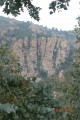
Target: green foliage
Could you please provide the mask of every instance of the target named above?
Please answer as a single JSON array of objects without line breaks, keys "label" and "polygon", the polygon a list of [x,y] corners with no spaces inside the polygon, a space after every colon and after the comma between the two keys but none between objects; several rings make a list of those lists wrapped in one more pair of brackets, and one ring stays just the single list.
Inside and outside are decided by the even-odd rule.
[{"label": "green foliage", "polygon": [[0,112],[0,120],[28,120],[26,119],[33,120],[40,120],[44,119],[45,120],[49,120],[53,119],[54,112],[53,110],[55,101],[53,97],[53,93],[52,84],[47,80],[41,80],[39,83],[36,78],[30,78],[26,80],[20,75],[21,68],[17,65],[19,65],[19,61],[16,59],[14,57],[10,50],[4,45],[1,45],[0,48]]},{"label": "green foliage", "polygon": [[[1,34],[0,37],[0,41],[2,41],[2,40],[7,42],[9,45],[12,41],[12,37],[13,39],[14,37],[18,40],[19,39],[25,39],[23,38],[28,37],[30,43],[31,37],[32,39],[33,29],[32,27],[34,24],[28,21],[29,22],[21,22],[14,19],[4,18],[6,17],[0,17],[0,23],[1,21],[0,28],[1,32],[0,33]],[[41,37],[45,37],[47,39],[48,37],[52,37],[53,35],[57,35],[62,36],[67,40],[68,40],[71,45],[71,42],[73,46],[76,40],[76,35],[74,31],[65,31],[59,30],[55,28],[50,29],[46,27],[40,26],[39,25],[36,32],[35,30],[35,34],[37,38]]]},{"label": "green foliage", "polygon": [[4,104],[1,104],[0,102],[0,110],[6,112],[7,113],[11,113],[11,112],[15,113],[16,111],[17,109],[18,111],[18,107],[16,105],[15,107],[13,103],[12,105],[8,103]]},{"label": "green foliage", "polygon": [[[0,112],[0,119],[3,120],[10,120],[8,119],[15,120],[28,120],[26,119],[33,120],[63,120],[75,120],[77,117],[77,120],[79,120],[80,118],[78,111],[79,109],[78,105],[79,105],[79,81],[79,77],[75,76],[74,78],[69,69],[69,78],[66,77],[65,82],[63,82],[59,83],[59,81],[51,79],[46,79],[39,81],[38,82],[36,78],[30,78],[26,80],[20,75],[21,67],[20,69],[19,61],[16,59],[14,57],[10,50],[4,45],[2,46],[1,44],[0,49]],[[75,63],[77,63],[79,64],[77,60],[80,60],[76,58],[79,57],[79,50],[76,55],[76,57]],[[66,107],[69,106],[70,106],[72,110],[71,112],[67,112],[71,110],[68,110],[66,112]],[[76,64],[73,64],[73,68],[77,68],[80,67]],[[56,97],[54,97],[53,92],[56,92]],[[63,108],[65,108],[65,111],[62,111]],[[74,74],[75,74],[75,72],[71,72]],[[77,70],[75,69],[74,69],[75,71]]]},{"label": "green foliage", "polygon": [[50,11],[51,9],[50,14],[54,14],[52,13],[55,12],[58,8],[58,10],[64,8],[62,9],[67,10],[67,8],[69,5],[70,0],[55,0],[51,2],[49,6]]},{"label": "green foliage", "polygon": [[[20,22],[13,20],[11,20],[12,22],[11,26],[9,22],[11,22],[9,20],[11,19],[6,19],[6,20],[5,22],[4,17],[3,19],[1,16],[0,21],[2,21],[2,24],[0,26],[1,31],[5,31],[5,30],[7,31],[3,33],[0,37],[0,41],[2,41],[2,40],[10,43],[9,44],[11,43],[13,37],[14,37],[18,40],[19,39],[24,39],[27,35],[28,39],[29,40],[30,40],[32,36],[32,30],[29,28],[30,22]],[[3,24],[5,25],[2,25]],[[11,29],[12,28],[14,29]]]},{"label": "green foliage", "polygon": [[30,16],[34,18],[35,20],[39,21],[39,15],[40,7],[37,7],[32,4],[31,0],[7,0],[9,1],[0,0],[0,6],[4,6],[3,11],[4,13],[8,14],[12,13],[11,14],[15,16],[19,15],[21,11],[23,12],[24,11],[24,7],[27,8],[28,11]]},{"label": "green foliage", "polygon": [[[24,12],[24,7],[27,8],[28,11],[30,16],[36,20],[39,21],[40,17],[39,19],[39,12],[41,8],[39,7],[37,7],[33,5],[31,0],[11,0],[3,1],[5,0],[0,0],[0,6],[4,6],[3,11],[4,13],[9,14],[11,13],[12,15],[16,16],[20,14],[20,12]],[[50,11],[51,9],[50,14],[51,14],[57,10],[57,9],[61,9],[64,8],[62,9],[67,10],[67,6],[69,6],[69,4],[70,0],[54,0],[56,1],[52,1],[49,6]]]},{"label": "green foliage", "polygon": [[77,39],[77,43],[80,42],[80,15],[77,19],[78,23],[78,25],[76,25],[75,30]]},{"label": "green foliage", "polygon": [[[11,73],[8,75],[12,75],[13,77],[13,74],[20,72],[20,65],[18,60],[16,56],[16,59],[15,59],[13,54],[11,52],[7,47],[6,45],[0,45],[0,74],[4,76],[3,74]],[[6,72],[3,72],[4,71]],[[7,75],[6,76],[7,78]]]},{"label": "green foliage", "polygon": [[61,64],[60,70],[61,68],[61,70],[64,69],[64,70],[68,69],[71,64],[73,60],[73,56],[75,55],[73,55],[75,51],[75,49],[71,44],[70,50],[69,57],[67,57],[65,62]]},{"label": "green foliage", "polygon": [[[73,63],[71,65],[65,72],[65,77],[64,81],[58,83],[58,85],[57,90],[62,93],[62,95],[58,100],[62,102],[64,107],[68,106],[70,108],[71,112],[69,114],[69,119],[67,115],[65,118],[67,120],[67,119],[72,120],[80,120],[80,110],[79,112],[80,108],[80,46],[76,51],[73,59]],[[77,35],[79,35],[80,29],[80,24],[78,27],[79,33],[77,30]],[[79,21],[77,22],[80,22],[80,18]],[[79,36],[78,39],[79,41]]]},{"label": "green foliage", "polygon": [[[13,30],[7,30],[6,34],[5,32],[4,35],[4,36],[12,38],[13,37],[14,37],[18,40],[19,39],[24,39],[27,35],[28,39],[29,40],[30,40],[32,35],[32,32],[30,28],[27,27],[29,27],[28,23],[22,22],[24,23],[18,24],[17,25]],[[18,25],[18,29],[17,27]]]}]

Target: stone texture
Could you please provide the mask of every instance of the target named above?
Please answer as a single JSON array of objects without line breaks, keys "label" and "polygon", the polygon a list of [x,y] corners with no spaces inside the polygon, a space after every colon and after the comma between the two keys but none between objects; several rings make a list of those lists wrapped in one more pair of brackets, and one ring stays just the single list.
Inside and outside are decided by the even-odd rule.
[{"label": "stone texture", "polygon": [[70,51],[70,47],[69,46],[68,41],[61,37],[57,36],[47,37],[49,38],[42,37],[38,37],[38,39],[34,33],[32,36],[32,39],[29,41],[27,37],[24,38],[24,40],[19,39],[19,40],[14,41],[12,49],[13,49],[13,53],[14,51],[19,58],[22,68],[22,75],[24,75],[28,77],[33,76],[38,76],[39,72],[39,70],[42,70],[47,72],[48,76],[52,76],[54,73],[54,69],[58,68],[59,66],[60,68],[61,63],[64,63],[65,62],[67,57],[68,57]]}]

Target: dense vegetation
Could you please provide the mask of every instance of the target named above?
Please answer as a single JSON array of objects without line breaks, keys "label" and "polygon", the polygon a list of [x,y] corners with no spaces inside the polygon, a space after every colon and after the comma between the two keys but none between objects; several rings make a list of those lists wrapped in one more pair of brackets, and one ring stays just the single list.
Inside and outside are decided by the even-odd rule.
[{"label": "dense vegetation", "polygon": [[[19,15],[21,12],[24,12],[24,8],[26,8],[28,11],[29,15],[33,18],[38,21],[40,20],[39,13],[39,11],[42,9],[40,7],[36,7],[36,6],[32,4],[32,0],[6,0],[8,1],[1,0],[0,2],[0,6],[3,6],[3,12],[7,14],[11,14],[15,16]],[[50,13],[51,14],[57,10],[57,9],[61,9],[64,8],[62,9],[67,10],[67,8],[69,5],[70,0],[56,0],[52,1],[49,5]]]},{"label": "dense vegetation", "polygon": [[63,120],[78,120],[80,119],[79,112],[79,90],[80,68],[79,62],[80,56],[80,48],[76,53],[76,58],[71,66],[65,73],[65,79],[60,81],[56,78],[54,77],[38,81],[37,78],[28,78],[27,80],[20,75],[21,69],[19,62],[17,58],[15,60],[14,54],[8,49],[6,45],[0,45],[0,111],[1,109],[0,115],[0,119],[3,120]]},{"label": "dense vegetation", "polygon": [[[53,109],[55,106],[56,102],[53,97],[53,88],[51,83],[49,82],[51,81],[46,80],[38,82],[35,78],[25,80],[20,74],[21,69],[18,60],[14,58],[12,53],[11,52],[6,46],[7,45],[1,45],[0,48],[0,111],[1,109],[0,116],[0,120],[42,120],[40,119],[51,120],[53,117]],[[55,101],[55,105],[54,103]]]},{"label": "dense vegetation", "polygon": [[74,44],[75,40],[76,40],[76,36],[74,31],[65,31],[59,30],[56,28],[49,29],[49,28],[37,25],[34,26],[38,28],[34,28],[38,30],[34,31],[33,32],[31,27],[35,25],[33,23],[28,21],[29,22],[21,22],[14,19],[11,19],[0,16],[0,24],[1,22],[0,27],[0,33],[1,31],[3,32],[0,36],[0,41],[5,40],[10,42],[12,39],[12,37],[15,37],[17,39],[24,39],[27,35],[29,39],[29,41],[31,37],[34,32],[35,32],[37,37],[41,37],[43,36],[47,38],[48,37],[55,36],[53,35],[58,35],[62,36],[71,43]]}]

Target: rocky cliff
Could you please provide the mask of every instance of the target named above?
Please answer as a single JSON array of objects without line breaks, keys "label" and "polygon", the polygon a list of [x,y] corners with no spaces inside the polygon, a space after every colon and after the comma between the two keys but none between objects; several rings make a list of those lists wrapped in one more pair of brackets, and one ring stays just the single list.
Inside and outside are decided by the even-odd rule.
[{"label": "rocky cliff", "polygon": [[45,75],[47,74],[49,76],[53,75],[55,71],[55,69],[59,69],[61,67],[61,63],[64,63],[66,60],[68,56],[69,58],[70,48],[68,42],[68,41],[63,38],[59,36],[54,36],[46,38],[45,37],[41,37],[37,38],[36,36],[32,36],[32,38],[29,44],[28,39],[26,36],[24,40],[20,39],[18,40],[13,43],[12,48],[13,52],[15,52],[18,57],[19,57],[22,68],[23,68],[22,73],[23,75],[30,76],[34,76],[34,75],[36,76],[41,74],[45,74]]},{"label": "rocky cliff", "polygon": [[32,23],[26,23],[28,24],[21,22],[21,23],[17,21],[11,19],[7,19],[7,25],[6,22],[2,22],[4,23],[0,28],[0,41],[6,41],[9,45],[10,47],[13,51],[19,57],[20,63],[22,67],[22,75],[27,76],[25,77],[34,76],[41,76],[45,77],[48,76],[46,75],[51,76],[55,74],[55,72],[62,70],[64,65],[67,64],[70,59],[71,50],[69,42],[66,40],[64,36],[56,34],[47,28],[45,28],[41,26],[35,25]]}]

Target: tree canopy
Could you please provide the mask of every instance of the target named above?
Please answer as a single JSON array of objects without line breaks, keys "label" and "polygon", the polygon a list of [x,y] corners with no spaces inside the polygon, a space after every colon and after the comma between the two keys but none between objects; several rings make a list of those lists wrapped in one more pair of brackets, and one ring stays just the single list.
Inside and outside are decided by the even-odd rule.
[{"label": "tree canopy", "polygon": [[[0,6],[3,6],[3,12],[7,14],[11,14],[10,13],[15,16],[19,15],[21,11],[24,12],[24,8],[27,8],[28,11],[30,16],[36,20],[39,21],[40,20],[39,13],[39,11],[42,9],[39,7],[37,7],[32,4],[32,0],[0,0]],[[70,0],[55,0],[53,1],[49,4],[50,14],[53,14],[56,10],[60,9],[64,8],[62,9],[67,10],[67,8],[69,5]]]},{"label": "tree canopy", "polygon": [[21,76],[21,68],[18,59],[14,57],[14,55],[11,51],[6,45],[0,44],[0,120],[43,120],[41,119],[48,120],[52,120],[53,118],[54,111],[53,111],[55,106],[54,103],[56,102],[57,105],[57,103],[54,99],[53,94],[53,89],[51,81],[46,80],[42,80],[38,82],[36,78],[34,76],[32,79],[30,78],[25,79],[25,78]]}]

